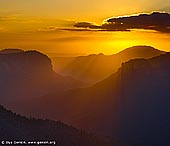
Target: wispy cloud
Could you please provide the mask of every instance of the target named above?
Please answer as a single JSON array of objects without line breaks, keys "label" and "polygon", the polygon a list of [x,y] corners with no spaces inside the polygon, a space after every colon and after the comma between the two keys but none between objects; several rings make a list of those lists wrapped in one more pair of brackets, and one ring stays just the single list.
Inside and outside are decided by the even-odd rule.
[{"label": "wispy cloud", "polygon": [[63,37],[55,38],[47,40],[45,41],[59,42],[64,42],[73,41],[71,42],[75,41],[79,41],[77,40],[81,41],[85,40],[84,41],[92,39],[92,37],[82,36],[69,36],[67,37]]},{"label": "wispy cloud", "polygon": [[57,31],[62,28],[65,27],[72,27],[75,23],[74,21],[64,20],[59,19],[42,17],[38,17],[24,16],[15,14],[11,15],[4,15],[0,14],[0,27],[6,28],[10,31],[8,32],[52,32]]},{"label": "wispy cloud", "polygon": [[95,24],[94,24],[87,22],[79,22],[75,24],[74,23],[74,27],[80,28],[84,28],[95,29],[101,29],[102,27]]},{"label": "wispy cloud", "polygon": [[0,16],[0,22],[5,21],[10,21],[17,20],[17,17],[13,16]]},{"label": "wispy cloud", "polygon": [[98,31],[94,29],[84,28],[61,28],[57,30],[70,31],[80,31],[78,32],[85,31]]}]

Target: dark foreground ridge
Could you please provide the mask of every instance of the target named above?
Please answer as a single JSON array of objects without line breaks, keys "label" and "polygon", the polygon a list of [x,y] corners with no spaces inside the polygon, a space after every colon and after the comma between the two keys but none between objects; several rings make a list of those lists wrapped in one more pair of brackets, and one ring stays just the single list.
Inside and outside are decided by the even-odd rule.
[{"label": "dark foreground ridge", "polygon": [[118,146],[118,144],[114,144],[113,141],[108,138],[97,136],[93,134],[86,133],[85,131],[79,130],[70,126],[67,125],[59,121],[58,122],[47,120],[38,119],[32,118],[27,118],[23,116],[17,115],[17,114],[5,109],[3,106],[0,106],[0,141],[7,140],[12,141],[17,140],[34,141],[38,140],[45,141],[56,141],[56,145],[59,146]]}]

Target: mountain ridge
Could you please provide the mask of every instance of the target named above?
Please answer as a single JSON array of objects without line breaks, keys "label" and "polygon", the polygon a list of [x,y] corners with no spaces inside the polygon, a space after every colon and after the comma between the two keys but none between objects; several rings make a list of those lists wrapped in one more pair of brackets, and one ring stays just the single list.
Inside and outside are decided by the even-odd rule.
[{"label": "mountain ridge", "polygon": [[165,53],[167,52],[161,51],[150,46],[144,46],[140,45],[142,46],[136,46],[130,47],[116,54],[110,55],[105,55],[101,53],[99,54],[93,54],[86,56],[81,56],[74,58],[76,59],[68,60],[67,58],[67,62],[62,68],[60,64],[59,66],[61,67],[56,70],[62,74],[73,76],[76,79],[81,80],[87,82],[91,85],[100,81],[106,78],[113,73],[117,71],[117,70],[121,65],[121,63],[125,62],[131,59],[138,58],[149,58],[160,55]]}]

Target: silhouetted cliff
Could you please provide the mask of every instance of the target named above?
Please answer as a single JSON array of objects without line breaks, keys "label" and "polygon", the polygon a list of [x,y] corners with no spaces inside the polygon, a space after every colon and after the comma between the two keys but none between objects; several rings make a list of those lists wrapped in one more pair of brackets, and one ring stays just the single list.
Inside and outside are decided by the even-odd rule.
[{"label": "silhouetted cliff", "polygon": [[[83,83],[74,79],[70,77],[62,76],[54,72],[52,68],[51,60],[45,55],[39,52],[35,51],[19,51],[15,49],[14,50],[10,49],[6,49],[6,50],[1,51],[0,56],[0,91],[1,95],[0,102],[16,111],[23,111],[24,114],[27,108],[29,112],[31,110],[31,106],[34,102],[36,100],[40,97],[52,92],[59,92],[81,86]],[[22,108],[26,108],[25,110]]]}]

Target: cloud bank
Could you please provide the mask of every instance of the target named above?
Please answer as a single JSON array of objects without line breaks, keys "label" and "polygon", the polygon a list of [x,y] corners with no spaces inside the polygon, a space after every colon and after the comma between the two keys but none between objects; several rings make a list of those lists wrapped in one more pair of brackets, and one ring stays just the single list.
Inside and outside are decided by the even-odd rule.
[{"label": "cloud bank", "polygon": [[[141,14],[134,16],[130,16],[116,17],[107,19],[105,23],[100,26],[96,25],[92,24],[94,23],[84,22],[79,22],[74,25],[75,29],[76,32],[77,30],[77,28],[81,28],[93,30],[102,31],[129,31],[132,29],[142,29],[153,30],[166,33],[170,33],[170,14],[168,13],[154,12],[150,14]],[[71,29],[71,31],[74,31],[74,29]]]}]

